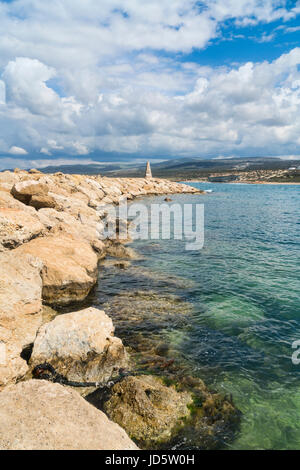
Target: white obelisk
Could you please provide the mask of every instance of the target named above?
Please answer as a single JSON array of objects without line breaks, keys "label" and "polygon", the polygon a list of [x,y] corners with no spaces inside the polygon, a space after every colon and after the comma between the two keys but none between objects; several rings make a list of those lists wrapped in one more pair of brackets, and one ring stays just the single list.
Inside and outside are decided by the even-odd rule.
[{"label": "white obelisk", "polygon": [[152,177],[152,173],[150,165],[150,164],[149,160],[147,163],[145,177],[147,179],[151,179]]}]

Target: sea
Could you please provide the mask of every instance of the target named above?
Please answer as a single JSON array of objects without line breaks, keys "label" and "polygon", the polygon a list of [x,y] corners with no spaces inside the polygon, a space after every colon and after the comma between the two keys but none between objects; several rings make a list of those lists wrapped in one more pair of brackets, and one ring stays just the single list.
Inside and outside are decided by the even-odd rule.
[{"label": "sea", "polygon": [[[300,347],[300,185],[194,183],[190,184],[210,192],[204,195],[172,195],[169,205],[204,204],[204,244],[202,249],[186,250],[185,240],[160,239],[135,240],[130,246],[139,254],[129,265],[104,264],[100,272],[94,303],[102,307],[113,317],[117,334],[121,337],[139,363],[147,362],[154,349],[166,360],[174,360],[188,374],[202,378],[211,389],[232,397],[236,406],[241,412],[241,426],[234,439],[224,443],[224,449],[300,449],[300,362],[297,353]],[[164,203],[164,196],[138,200],[149,208],[151,204]]]}]

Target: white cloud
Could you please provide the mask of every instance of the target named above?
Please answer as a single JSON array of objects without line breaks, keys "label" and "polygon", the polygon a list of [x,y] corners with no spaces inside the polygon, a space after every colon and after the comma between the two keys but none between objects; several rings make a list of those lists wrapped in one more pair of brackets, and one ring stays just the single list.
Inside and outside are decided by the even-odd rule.
[{"label": "white cloud", "polygon": [[6,90],[4,81],[0,80],[0,105],[6,103]]},{"label": "white cloud", "polygon": [[26,155],[29,153],[26,150],[20,147],[14,146],[13,146],[9,149],[8,153],[12,155]]},{"label": "white cloud", "polygon": [[[300,62],[300,49],[296,48],[273,62],[249,63],[238,66],[213,68],[169,58],[161,54],[162,50],[183,53],[206,46],[210,40],[220,34],[220,24],[225,20],[231,19],[240,24],[267,22],[280,18],[288,20],[300,12],[299,5],[288,11],[281,0],[206,0],[203,8],[195,0],[101,0],[56,0],[50,3],[39,0],[20,0],[0,5],[0,151],[10,153],[12,148],[25,149],[47,155],[88,155],[91,151],[125,152],[131,155],[216,155],[249,152],[264,149],[277,154],[295,153],[299,145],[300,115],[300,77],[298,69]],[[266,41],[271,38],[266,35],[261,38]]]}]

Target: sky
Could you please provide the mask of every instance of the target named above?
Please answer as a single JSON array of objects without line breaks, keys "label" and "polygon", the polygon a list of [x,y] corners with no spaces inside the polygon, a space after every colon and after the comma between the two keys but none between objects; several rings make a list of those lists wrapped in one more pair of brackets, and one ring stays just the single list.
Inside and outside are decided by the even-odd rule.
[{"label": "sky", "polygon": [[50,164],[101,161],[127,161],[189,157],[210,158],[230,157],[283,156],[289,159],[300,155],[300,1],[286,0],[50,0],[0,0],[0,169],[15,167],[46,166]]}]

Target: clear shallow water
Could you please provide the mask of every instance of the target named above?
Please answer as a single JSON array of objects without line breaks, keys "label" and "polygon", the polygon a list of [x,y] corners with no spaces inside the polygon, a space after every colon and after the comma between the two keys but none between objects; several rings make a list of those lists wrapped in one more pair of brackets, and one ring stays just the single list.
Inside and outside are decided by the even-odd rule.
[{"label": "clear shallow water", "polygon": [[[171,240],[137,241],[132,245],[145,257],[124,271],[104,269],[100,276],[97,302],[106,305],[109,313],[117,315],[117,333],[131,345],[138,339],[145,342],[151,337],[168,344],[167,357],[175,357],[191,374],[200,376],[214,389],[232,395],[235,403],[243,413],[241,430],[234,442],[226,446],[236,449],[300,449],[300,367],[292,364],[292,342],[300,339],[300,306],[299,302],[300,280],[300,186],[205,184],[192,184],[204,189],[213,189],[213,193],[205,196],[185,195],[172,196],[173,203],[205,203],[205,247],[200,251],[184,251],[184,242]],[[114,296],[122,290],[129,307],[124,310],[124,316],[117,314],[120,303],[114,306]],[[140,302],[126,297],[131,292],[140,294]],[[146,198],[146,205],[163,200],[163,198]],[[154,293],[150,299],[140,292],[150,291]]]}]

